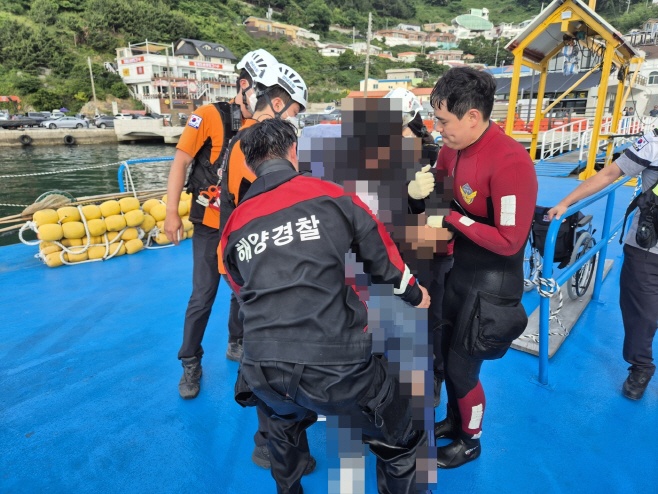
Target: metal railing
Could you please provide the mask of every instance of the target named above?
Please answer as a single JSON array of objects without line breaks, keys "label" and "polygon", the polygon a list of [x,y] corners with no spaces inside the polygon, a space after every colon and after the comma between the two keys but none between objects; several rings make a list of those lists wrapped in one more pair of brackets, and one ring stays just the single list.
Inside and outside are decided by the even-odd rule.
[{"label": "metal railing", "polygon": [[122,162],[118,170],[118,176],[119,188],[121,193],[127,192],[125,184],[125,179],[130,185],[130,190],[128,192],[135,192],[135,189],[130,172],[129,166],[135,164],[173,161],[174,157],[172,156],[168,156],[166,157],[160,157],[139,159],[129,160]]},{"label": "metal railing", "polygon": [[[590,197],[582,200],[569,207],[560,220],[554,218],[548,229],[544,252],[544,262],[541,277],[547,281],[552,279],[555,247],[559,227],[562,219],[607,196],[607,200],[601,239],[593,248],[562,272],[555,281],[553,289],[558,290],[566,282],[594,256],[600,253],[595,276],[592,300],[599,301],[608,244],[621,228],[623,223],[623,217],[611,229],[611,225],[616,189],[630,181],[633,177],[627,177],[609,186]],[[543,385],[548,385],[549,337],[550,297],[542,297],[540,301],[539,330],[539,362],[538,381]]]},{"label": "metal railing", "polygon": [[580,146],[583,133],[590,129],[592,124],[592,119],[581,119],[545,131],[542,135],[540,157],[542,159],[572,151],[572,147],[576,144],[576,148]]},{"label": "metal railing", "polygon": [[[604,117],[601,126],[600,135],[621,134],[620,136],[614,138],[614,145],[617,146],[636,139],[638,134],[643,134],[654,128],[658,122],[658,117],[639,116],[636,115],[632,116],[622,117],[619,121],[616,131],[612,133],[612,117],[608,116]],[[579,162],[584,162],[587,158],[587,150],[591,144],[593,128],[591,127],[583,132],[579,145]],[[600,142],[599,145],[605,145],[605,142]]]}]

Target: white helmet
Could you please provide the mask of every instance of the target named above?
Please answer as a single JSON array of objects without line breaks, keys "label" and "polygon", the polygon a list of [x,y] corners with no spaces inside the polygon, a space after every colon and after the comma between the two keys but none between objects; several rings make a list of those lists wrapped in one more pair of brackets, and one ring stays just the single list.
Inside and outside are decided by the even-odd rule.
[{"label": "white helmet", "polygon": [[403,126],[407,126],[416,116],[422,108],[422,105],[415,95],[409,90],[402,88],[397,88],[390,91],[383,97],[386,98],[402,99],[402,104],[401,108],[403,115]]},{"label": "white helmet", "polygon": [[277,83],[277,69],[279,64],[275,57],[262,48],[254,51],[247,53],[236,66],[237,70],[245,69],[251,77],[254,83],[258,83],[268,87]]},{"label": "white helmet", "polygon": [[307,86],[301,76],[292,68],[284,64],[279,64],[279,71],[276,83],[284,89],[291,97],[293,101],[297,102],[300,106],[300,112],[304,112],[307,106],[308,94]]}]

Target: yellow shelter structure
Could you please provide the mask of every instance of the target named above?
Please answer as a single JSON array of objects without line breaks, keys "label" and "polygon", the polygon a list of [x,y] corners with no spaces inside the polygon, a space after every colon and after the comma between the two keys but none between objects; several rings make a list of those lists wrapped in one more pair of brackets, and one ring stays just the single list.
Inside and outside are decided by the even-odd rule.
[{"label": "yellow shelter structure", "polygon": [[[530,153],[534,160],[536,153],[540,123],[553,107],[592,73],[600,70],[601,75],[594,121],[586,168],[579,177],[584,180],[595,174],[594,165],[601,141],[607,141],[606,165],[613,151],[613,140],[621,115],[621,111],[633,85],[643,60],[639,53],[625,41],[619,32],[594,11],[596,0],[590,0],[588,5],[578,0],[555,0],[544,9],[527,28],[508,44],[505,48],[514,55],[514,67],[505,132],[509,136],[528,138],[527,134],[518,135],[513,132],[521,69],[523,65],[540,73]],[[595,66],[545,109],[543,105],[549,61],[563,50],[567,43],[578,43],[581,50],[589,50],[601,54],[601,62]],[[608,82],[614,66],[618,76],[617,91],[612,118],[612,134],[601,134],[601,126],[604,114]],[[635,73],[629,78],[632,67]]]}]

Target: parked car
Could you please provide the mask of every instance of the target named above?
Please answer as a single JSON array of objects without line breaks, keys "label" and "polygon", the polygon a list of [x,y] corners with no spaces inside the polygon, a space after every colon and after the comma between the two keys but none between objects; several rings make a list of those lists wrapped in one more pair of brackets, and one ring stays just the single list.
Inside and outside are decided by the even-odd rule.
[{"label": "parked car", "polygon": [[336,109],[327,115],[326,114],[324,120],[337,121],[341,121],[342,116],[342,112],[340,109]]},{"label": "parked car", "polygon": [[51,120],[62,118],[66,116],[65,113],[63,113],[58,111],[54,111],[50,114],[49,119],[53,119]]},{"label": "parked car", "polygon": [[164,116],[160,114],[156,113],[147,113],[143,116],[150,117],[156,119],[164,119]]},{"label": "parked car", "polygon": [[113,117],[118,120],[130,120],[135,119],[139,116],[138,115],[130,114],[117,114]]},{"label": "parked car", "polygon": [[73,117],[60,117],[62,118],[44,120],[41,124],[42,127],[46,127],[50,129],[65,128],[79,128],[77,129],[88,127],[88,123],[81,119]]},{"label": "parked car", "polygon": [[299,122],[300,129],[306,126],[311,126],[319,124],[322,121],[326,120],[327,116],[324,114],[308,114],[301,118]]},{"label": "parked car", "polygon": [[27,117],[32,119],[40,123],[44,121],[45,120],[50,119],[50,115],[48,112],[47,114],[42,112],[27,112]]},{"label": "parked car", "polygon": [[98,128],[104,129],[107,128],[114,128],[114,124],[115,118],[114,116],[110,116],[105,115],[98,117],[93,120],[93,124]]},{"label": "parked car", "polygon": [[326,107],[324,111],[325,114],[328,114],[334,111],[337,108],[333,105],[330,105]]}]

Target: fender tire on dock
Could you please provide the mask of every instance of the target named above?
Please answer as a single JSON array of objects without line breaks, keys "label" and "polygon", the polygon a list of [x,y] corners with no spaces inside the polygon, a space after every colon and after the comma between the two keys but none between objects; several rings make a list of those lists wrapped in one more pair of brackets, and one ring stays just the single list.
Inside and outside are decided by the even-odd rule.
[{"label": "fender tire on dock", "polygon": [[69,135],[65,135],[67,136],[64,136],[64,143],[67,145],[72,145],[76,144],[76,140],[73,136]]},{"label": "fender tire on dock", "polygon": [[21,143],[22,144],[26,146],[31,145],[31,144],[33,140],[29,135],[24,135],[26,134],[19,136],[19,140]]}]

